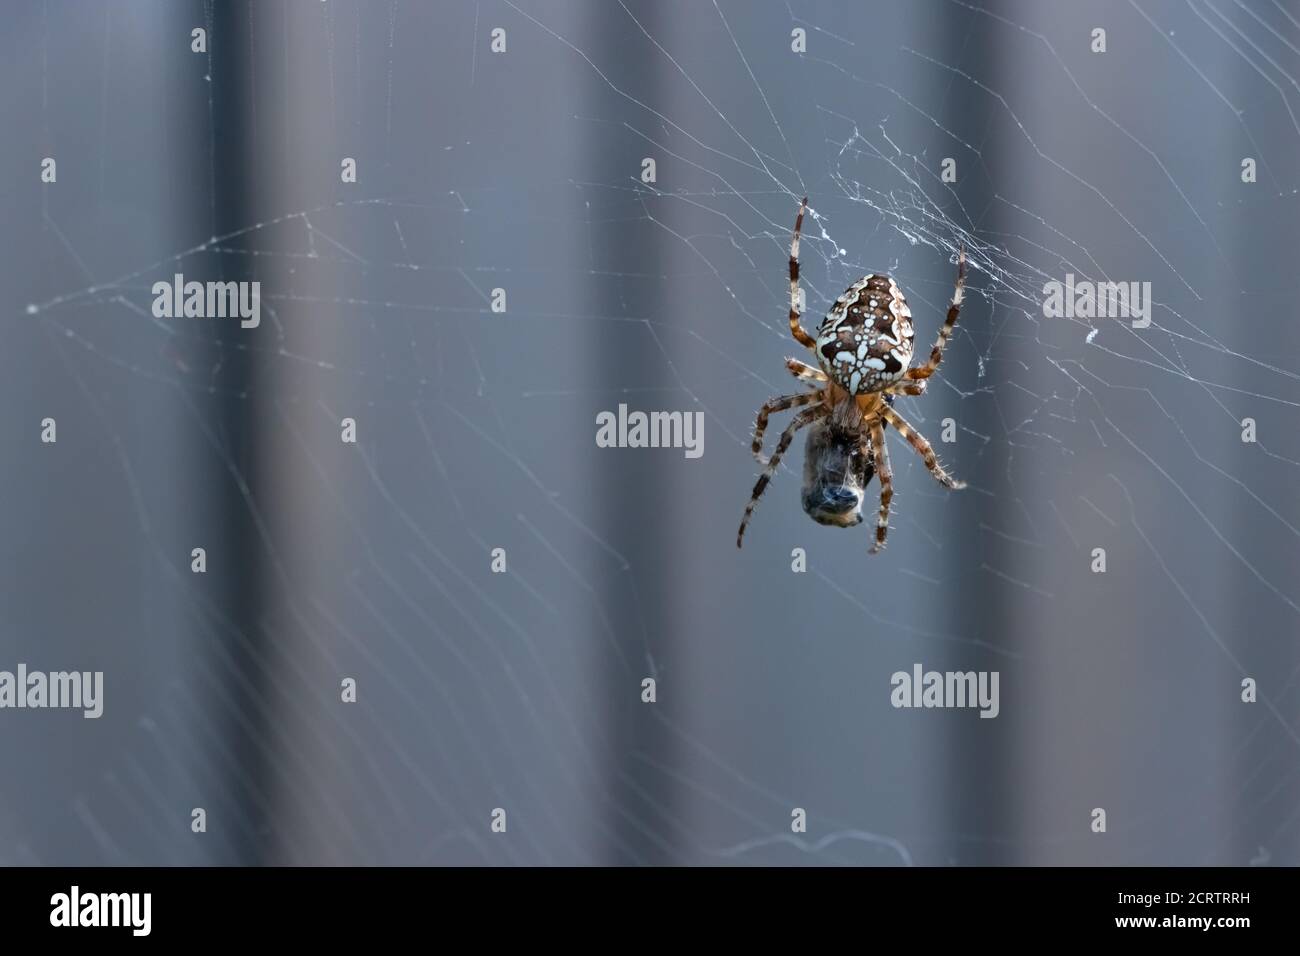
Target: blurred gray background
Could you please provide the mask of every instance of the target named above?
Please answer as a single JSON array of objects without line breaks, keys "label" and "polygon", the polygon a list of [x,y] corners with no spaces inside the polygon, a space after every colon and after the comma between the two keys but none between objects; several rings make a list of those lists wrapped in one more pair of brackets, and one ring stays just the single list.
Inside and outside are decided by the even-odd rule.
[{"label": "blurred gray background", "polygon": [[[7,4],[0,41],[0,304],[3,317],[0,668],[104,670],[105,714],[0,711],[0,861],[10,864],[1294,864],[1300,861],[1300,452],[1296,267],[1300,9],[1295,3],[837,2],[75,3]],[[951,416],[959,440],[938,450],[969,489],[947,494],[894,438],[895,510],[889,550],[869,558],[869,531],[817,527],[798,507],[801,441],[760,505],[740,553],[733,537],[757,470],[747,447],[757,406],[798,386],[784,373],[788,234],[805,191],[814,211],[802,249],[809,324],[860,274],[889,270],[907,291],[924,348],[942,320],[958,241],[971,251],[969,294],[958,330],[929,394],[898,406],[935,443]],[[262,282],[263,324],[151,317],[151,283],[172,276]],[[1066,275],[1153,283],[1154,324],[1042,317],[1042,285]],[[1001,714],[891,708],[889,675],[913,667],[1000,671]],[[595,447],[595,417],[618,407],[704,412],[705,454]],[[339,441],[341,418],[357,419],[358,445]],[[207,548],[208,573],[190,573],[191,548]],[[57,445],[38,442],[45,416],[58,420]],[[341,158],[357,159],[358,183],[340,183]],[[44,156],[57,159],[58,183],[39,182]],[[358,680],[358,703],[340,702],[342,678]],[[491,549],[506,549],[508,573],[490,573]],[[1092,808],[1106,808],[1108,833],[1090,832]],[[190,832],[191,808],[207,810],[207,833]],[[507,809],[507,833],[489,832],[494,807]],[[807,834],[790,832],[794,807],[808,811]],[[1259,681],[1258,703],[1240,701],[1245,677]],[[507,312],[489,311],[491,289],[507,290]],[[1258,182],[1241,182],[1242,158],[1257,160]],[[190,51],[194,27],[208,31],[207,53]],[[657,679],[657,703],[640,701],[645,676]],[[1240,441],[1244,417],[1257,421],[1258,443]],[[1107,549],[1107,573],[1090,572],[1095,547]],[[657,182],[641,182],[642,158],[656,159]]]}]

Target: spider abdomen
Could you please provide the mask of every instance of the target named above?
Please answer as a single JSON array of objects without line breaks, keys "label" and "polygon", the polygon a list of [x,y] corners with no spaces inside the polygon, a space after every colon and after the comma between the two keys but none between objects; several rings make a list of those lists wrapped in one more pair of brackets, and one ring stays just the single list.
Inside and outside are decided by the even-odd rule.
[{"label": "spider abdomen", "polygon": [[902,378],[911,362],[914,336],[910,310],[900,288],[890,276],[871,274],[852,284],[836,301],[820,326],[816,338],[816,354],[823,371],[837,384],[851,394],[858,395],[879,391]]}]

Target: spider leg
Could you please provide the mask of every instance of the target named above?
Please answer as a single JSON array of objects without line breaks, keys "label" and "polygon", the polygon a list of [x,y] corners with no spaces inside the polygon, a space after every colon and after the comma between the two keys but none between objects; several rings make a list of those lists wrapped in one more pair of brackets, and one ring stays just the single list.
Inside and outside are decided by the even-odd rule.
[{"label": "spider leg", "polygon": [[912,396],[919,396],[925,393],[928,382],[924,379],[910,381],[905,379],[891,385],[886,391],[888,395],[897,394]]},{"label": "spider leg", "polygon": [[[882,422],[878,417],[871,421],[870,432],[870,440],[874,454],[875,471],[880,483],[880,504],[876,534],[876,540],[869,553],[876,554],[884,548],[887,534],[890,505],[893,494],[892,475]],[[862,449],[866,453],[865,440]]]},{"label": "spider leg", "polygon": [[761,456],[763,439],[770,414],[809,404],[818,400],[822,397],[820,392],[808,392],[776,397],[772,399],[762,405],[758,413],[752,447],[753,454],[762,464],[766,464],[766,460]]},{"label": "spider leg", "polygon": [[815,349],[815,339],[800,325],[798,306],[799,276],[799,250],[801,230],[804,212],[807,206],[807,197],[803,198],[799,209],[793,234],[789,264],[790,284],[790,311],[789,318],[792,335],[798,342],[811,350]]},{"label": "spider leg", "polygon": [[941,467],[930,443],[910,426],[894,409],[886,405],[881,405],[880,412],[885,421],[894,426],[900,434],[922,458],[926,466],[939,483],[948,488],[958,490],[966,486],[966,482],[956,480]]},{"label": "spider leg", "polygon": [[737,540],[737,548],[742,547],[743,534],[755,508],[757,501],[769,483],[777,468],[783,455],[788,448],[796,432],[816,419],[827,413],[824,404],[803,410],[796,415],[783,432],[777,445],[764,471],[757,480],[740,525]]},{"label": "spider leg", "polygon": [[788,369],[794,376],[802,381],[814,384],[825,385],[829,377],[820,369],[789,356],[785,361]]},{"label": "spider leg", "polygon": [[958,273],[954,292],[944,325],[942,326],[928,362],[924,365],[908,370],[905,377],[910,380],[923,380],[934,374],[942,359],[943,352],[958,318],[964,295],[965,269],[965,254],[964,245],[959,250]]}]

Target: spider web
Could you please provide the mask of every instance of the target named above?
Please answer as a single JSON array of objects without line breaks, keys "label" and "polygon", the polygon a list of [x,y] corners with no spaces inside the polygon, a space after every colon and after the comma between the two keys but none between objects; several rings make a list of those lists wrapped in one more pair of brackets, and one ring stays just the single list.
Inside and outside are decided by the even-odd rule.
[{"label": "spider web", "polygon": [[[30,429],[31,409],[60,406],[60,447],[93,470],[61,479],[40,508],[83,502],[62,527],[128,553],[96,635],[22,597],[27,661],[50,649],[133,690],[107,699],[103,731],[22,724],[0,743],[6,761],[45,747],[77,771],[41,771],[0,799],[0,853],[16,862],[186,862],[253,857],[288,863],[1296,863],[1300,784],[1296,405],[1300,350],[1292,300],[1300,17],[1283,3],[917,4],[550,3],[356,6],[332,2],[259,9],[226,34],[208,6],[192,18],[250,51],[241,75],[222,75],[185,49],[167,58],[187,120],[140,119],[112,94],[158,87],[152,60],[116,55],[163,42],[128,10],[45,7],[27,25],[41,41],[21,66],[44,92],[26,132],[59,146],[84,133],[89,158],[68,192],[39,195],[40,266],[14,334],[49,376],[11,383],[14,434]],[[970,262],[963,315],[928,394],[896,404],[969,489],[946,493],[902,442],[892,441],[896,488],[888,550],[868,559],[869,532],[820,529],[798,507],[799,441],[760,504],[741,553],[731,543],[756,469],[747,448],[761,401],[788,391],[785,262],[797,203],[810,196],[801,255],[807,326],[859,275],[888,271],[909,296],[921,355],[942,322],[961,245]],[[153,318],[149,288],[172,276],[262,281],[260,328]],[[914,665],[1001,672],[1001,715],[892,709],[888,676]],[[704,413],[705,454],[595,447],[595,415],[619,407]],[[194,163],[180,211],[113,174],[133,135],[182,124]],[[1077,279],[1152,283],[1151,327],[1120,319],[1044,318],[1043,286]],[[225,98],[249,89],[251,143],[264,167],[234,220],[218,203]],[[242,618],[239,576],[203,494],[233,499],[262,610]],[[104,93],[78,101],[70,65],[95,48]],[[189,573],[189,548],[208,538],[215,587]],[[210,808],[210,840],[194,843],[190,807]],[[90,589],[91,567],[77,563],[63,588]],[[340,156],[358,158],[358,183],[338,183]],[[339,703],[340,678],[358,679],[358,704]],[[358,445],[338,441],[343,417],[358,421]],[[1108,834],[1089,832],[1092,808],[1108,810]],[[1259,702],[1241,702],[1242,679],[1259,680]],[[1107,52],[1090,52],[1092,28],[1107,29]],[[1241,182],[1242,158],[1257,161],[1258,183]],[[130,204],[180,221],[161,229]],[[508,572],[491,574],[492,549],[505,549]],[[508,813],[506,834],[488,828],[495,807]]]}]

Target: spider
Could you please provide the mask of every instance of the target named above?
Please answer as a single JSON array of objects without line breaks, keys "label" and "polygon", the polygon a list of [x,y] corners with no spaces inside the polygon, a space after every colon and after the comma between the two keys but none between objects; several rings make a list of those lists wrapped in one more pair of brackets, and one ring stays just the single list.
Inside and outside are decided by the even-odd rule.
[{"label": "spider", "polygon": [[[955,290],[944,322],[927,363],[911,369],[914,333],[910,310],[900,289],[891,276],[872,274],[855,281],[836,301],[813,338],[801,325],[798,306],[800,237],[807,197],[802,200],[794,227],[789,264],[791,301],[789,319],[792,336],[815,355],[819,368],[789,357],[785,365],[797,379],[815,386],[813,391],[776,397],[763,404],[758,413],[752,451],[765,470],[757,480],[740,525],[737,540],[738,549],[756,505],[798,430],[811,425],[806,445],[802,503],[805,511],[819,523],[848,528],[861,523],[864,490],[874,474],[880,480],[880,501],[873,555],[885,546],[893,484],[885,438],[885,425],[892,425],[922,458],[927,468],[944,487],[955,490],[966,486],[941,468],[931,445],[892,408],[896,395],[920,396],[938,366],[959,314],[963,298],[965,273],[964,245],[959,252]],[[802,407],[782,433],[770,460],[762,457],[763,436],[771,413]]]}]

